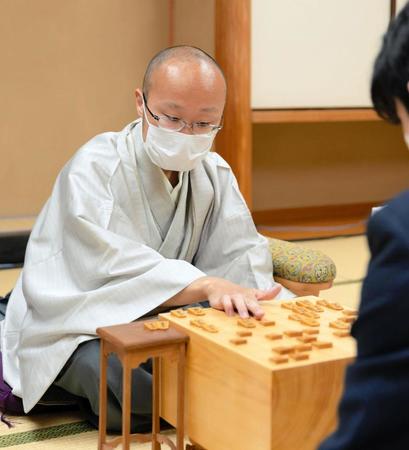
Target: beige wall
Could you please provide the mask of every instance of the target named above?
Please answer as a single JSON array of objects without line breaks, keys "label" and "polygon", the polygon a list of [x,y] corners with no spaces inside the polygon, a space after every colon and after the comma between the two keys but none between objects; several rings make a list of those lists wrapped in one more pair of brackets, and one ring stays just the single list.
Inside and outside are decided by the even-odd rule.
[{"label": "beige wall", "polygon": [[120,129],[135,117],[133,91],[140,84],[146,64],[155,52],[168,44],[168,0],[71,0],[67,1],[45,0],[1,0],[0,5],[0,53],[1,57],[0,88],[0,217],[36,215],[49,194],[56,176],[61,168],[80,145],[99,132]]},{"label": "beige wall", "polygon": [[174,45],[179,45],[183,44],[192,45],[201,48],[210,54],[214,56],[214,18],[215,0],[174,0]]}]

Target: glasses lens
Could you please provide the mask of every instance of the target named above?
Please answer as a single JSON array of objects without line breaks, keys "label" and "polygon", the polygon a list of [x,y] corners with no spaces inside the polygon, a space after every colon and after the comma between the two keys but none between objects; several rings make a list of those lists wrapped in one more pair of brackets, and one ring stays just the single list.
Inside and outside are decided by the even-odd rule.
[{"label": "glasses lens", "polygon": [[[181,131],[186,126],[190,128],[190,126],[186,124],[183,120],[179,119],[172,119],[171,117],[161,116],[158,120],[158,126],[163,129],[171,131]],[[196,122],[191,125],[193,134],[201,135],[202,134],[212,134],[217,132],[219,128],[207,123]]]},{"label": "glasses lens", "polygon": [[209,124],[203,123],[194,123],[193,126],[193,133],[196,134],[209,134],[214,132],[214,126]]},{"label": "glasses lens", "polygon": [[165,129],[174,131],[178,131],[182,129],[184,125],[179,119],[174,119],[167,117],[164,116],[159,118],[158,123],[159,127]]}]

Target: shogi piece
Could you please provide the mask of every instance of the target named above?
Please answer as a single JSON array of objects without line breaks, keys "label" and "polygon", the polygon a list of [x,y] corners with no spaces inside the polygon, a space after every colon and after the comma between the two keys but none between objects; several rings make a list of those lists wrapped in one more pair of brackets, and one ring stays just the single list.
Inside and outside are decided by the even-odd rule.
[{"label": "shogi piece", "polygon": [[255,319],[249,318],[239,318],[237,321],[237,325],[238,325],[245,328],[255,328],[256,326],[256,324]]},{"label": "shogi piece", "polygon": [[319,334],[319,330],[315,329],[304,329],[303,332],[304,334],[311,335],[315,335]]},{"label": "shogi piece", "polygon": [[317,342],[312,342],[312,346],[318,349],[325,349],[332,348],[333,346],[332,342],[316,341]]},{"label": "shogi piece", "polygon": [[307,352],[312,350],[312,345],[310,343],[306,343],[304,344],[299,344],[295,346],[295,351],[298,352]]},{"label": "shogi piece", "polygon": [[349,324],[338,319],[339,320],[334,321],[329,323],[329,327],[342,330],[349,330],[350,328],[350,324]]},{"label": "shogi piece", "polygon": [[279,333],[269,333],[265,335],[266,338],[270,340],[278,340],[283,338],[283,335]]},{"label": "shogi piece", "polygon": [[188,313],[195,316],[202,316],[206,315],[206,312],[204,308],[200,307],[192,307],[187,309]]},{"label": "shogi piece", "polygon": [[[161,450],[161,443],[166,443],[171,449],[183,450],[184,430],[184,382],[185,348],[189,338],[185,333],[174,328],[151,330],[145,326],[146,320],[127,324],[98,328],[97,333],[101,339],[100,368],[100,401],[98,450],[110,450],[122,444],[122,450],[129,450],[131,442],[152,442],[152,450]],[[148,359],[152,358],[153,365],[152,384],[153,403],[152,408],[152,434],[130,434],[131,406],[131,377],[132,369],[137,367]],[[109,441],[107,440],[106,431],[107,405],[107,361],[110,353],[116,353],[123,366],[122,435]],[[160,363],[164,362],[168,357],[176,362],[176,377],[174,381],[174,390],[177,384],[177,393],[175,397],[176,407],[176,426],[177,430],[176,445],[165,435],[160,434],[160,418],[159,414],[160,400]]]},{"label": "shogi piece", "polygon": [[274,357],[270,358],[270,361],[276,364],[280,364],[287,363],[288,361],[288,357],[282,356],[276,356],[278,357]]},{"label": "shogi piece", "polygon": [[338,321],[339,321],[351,324],[355,322],[357,318],[356,316],[343,316],[343,317],[338,319]]},{"label": "shogi piece", "polygon": [[[324,308],[317,327],[304,326],[287,318],[293,312],[281,306],[281,301],[260,302],[267,318],[276,321],[273,327],[263,327],[258,320],[253,319],[256,327],[249,329],[237,325],[238,315],[229,318],[224,312],[209,308],[205,319],[219,328],[219,333],[205,333],[198,328],[190,325],[189,320],[180,320],[166,313],[159,316],[187,334],[190,338],[186,358],[186,394],[185,427],[186,436],[208,450],[316,450],[321,442],[335,427],[339,400],[343,389],[345,369],[354,358],[356,345],[352,337],[337,338],[328,324],[341,316],[340,311]],[[176,366],[168,357],[162,365],[162,387],[161,417],[171,424],[175,424],[175,405],[174,382],[176,378]],[[321,350],[310,343],[299,342],[296,337],[288,337],[283,331],[302,329],[302,337],[309,336],[304,330],[314,330],[317,340],[333,342],[333,347]],[[229,339],[238,338],[237,331],[252,331],[244,345],[234,345]],[[317,297],[307,297],[314,305]]]},{"label": "shogi piece", "polygon": [[250,331],[244,330],[242,331],[240,330],[236,332],[237,335],[241,337],[248,337],[252,336],[253,333]]},{"label": "shogi piece", "polygon": [[267,327],[269,326],[273,326],[275,325],[275,321],[266,319],[261,319],[260,321],[260,325]]},{"label": "shogi piece", "polygon": [[306,318],[305,318],[300,321],[302,323],[300,324],[306,325],[312,327],[319,327],[320,325],[319,321],[314,319]]},{"label": "shogi piece", "polygon": [[303,353],[295,352],[290,354],[290,358],[296,361],[300,361],[304,360],[309,359],[309,355],[307,353]]},{"label": "shogi piece", "polygon": [[185,310],[181,309],[175,309],[170,312],[171,315],[178,318],[186,318],[187,316],[187,312]]},{"label": "shogi piece", "polygon": [[295,345],[291,345],[287,346],[281,346],[272,348],[272,351],[279,354],[280,355],[290,354],[290,353],[295,351]]},{"label": "shogi piece", "polygon": [[304,336],[297,338],[300,342],[305,343],[303,344],[310,343],[318,340],[316,336],[306,335],[308,336]]},{"label": "shogi piece", "polygon": [[324,310],[321,306],[317,305],[315,305],[309,300],[303,300],[299,301],[295,301],[297,305],[308,309],[317,313],[324,312]]},{"label": "shogi piece", "polygon": [[333,333],[334,336],[341,337],[347,337],[351,336],[350,332],[347,330],[338,330]]},{"label": "shogi piece", "polygon": [[167,321],[160,320],[157,320],[153,321],[145,321],[144,323],[144,327],[149,330],[152,331],[163,330],[167,330],[169,327],[169,322]]},{"label": "shogi piece", "polygon": [[288,310],[292,310],[294,306],[294,303],[292,302],[283,302],[285,301],[281,302],[281,308],[288,309]]},{"label": "shogi piece", "polygon": [[300,330],[288,330],[284,331],[284,334],[289,337],[297,337],[302,336],[303,332]]},{"label": "shogi piece", "polygon": [[333,309],[331,310],[341,311],[344,309],[343,306],[336,302],[330,302],[324,299],[323,299],[316,301],[316,304],[320,306],[324,306],[326,308]]}]

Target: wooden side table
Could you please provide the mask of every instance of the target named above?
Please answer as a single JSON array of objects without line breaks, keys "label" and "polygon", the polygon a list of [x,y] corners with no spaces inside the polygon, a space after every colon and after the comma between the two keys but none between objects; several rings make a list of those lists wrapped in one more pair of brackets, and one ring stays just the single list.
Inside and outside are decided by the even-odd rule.
[{"label": "wooden side table", "polygon": [[[163,443],[167,444],[172,450],[183,450],[184,434],[184,377],[185,347],[189,338],[183,333],[171,327],[165,330],[148,330],[144,325],[146,321],[140,321],[127,324],[98,328],[96,333],[101,337],[100,370],[101,374],[100,379],[99,435],[98,450],[109,450],[114,448],[122,442],[122,450],[129,450],[131,442],[152,442],[152,450],[160,450]],[[152,434],[130,434],[131,406],[131,379],[132,369],[137,367],[149,358],[153,360],[152,389],[153,395]],[[160,365],[161,357],[178,357],[177,395],[176,446],[170,439],[160,433],[159,401]],[[123,370],[122,435],[107,442],[106,431],[107,405],[107,361],[109,353],[116,353],[122,364]]]}]

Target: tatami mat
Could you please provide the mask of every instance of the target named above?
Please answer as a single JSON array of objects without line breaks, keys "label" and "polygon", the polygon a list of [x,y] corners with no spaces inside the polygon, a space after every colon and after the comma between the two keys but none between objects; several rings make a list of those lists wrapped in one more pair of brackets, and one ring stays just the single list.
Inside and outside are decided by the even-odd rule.
[{"label": "tatami mat", "polygon": [[334,285],[331,289],[323,291],[320,294],[321,297],[329,300],[336,301],[344,305],[353,309],[357,309],[359,307],[362,282],[357,282],[355,283],[350,283],[338,285]]},{"label": "tatami mat", "polygon": [[[0,423],[0,448],[8,448],[14,450],[61,450],[66,449],[89,450],[94,450],[97,448],[98,432],[86,422],[80,412],[72,412],[68,413],[55,413],[52,415],[45,414],[22,417],[12,416],[6,417],[11,420],[14,426],[8,430],[5,424]],[[151,443],[146,443],[142,444],[132,443],[131,448],[137,450],[146,450],[151,449]],[[164,432],[168,437],[175,441],[175,432],[173,430]],[[121,444],[116,448],[121,450]]]},{"label": "tatami mat", "polygon": [[28,432],[36,429],[40,426],[43,428],[57,426],[66,423],[71,423],[80,421],[84,421],[84,418],[79,411],[70,411],[70,412],[47,414],[41,414],[26,416],[7,416],[14,426],[8,429],[8,428],[0,422],[1,436],[13,434],[17,431],[20,432]]},{"label": "tatami mat", "polygon": [[[14,446],[9,449],[13,450],[74,450],[72,449],[81,450],[97,450],[98,435],[97,431],[84,433],[75,435],[68,438],[58,438],[46,441],[37,442]],[[133,450],[151,450],[152,446],[151,443],[140,444],[132,443],[130,447]],[[174,435],[169,435],[170,438],[175,442]],[[117,450],[122,450],[122,445],[116,447]],[[164,444],[163,449],[167,448]]]},{"label": "tatami mat", "polygon": [[[72,449],[81,450],[97,450],[98,434],[96,430],[86,432],[67,437],[56,438],[48,440],[23,444],[10,447],[10,450],[74,450]],[[132,443],[130,447],[133,450],[150,450],[152,447],[151,443],[137,444],[139,443]],[[175,435],[167,433],[167,435],[175,443]],[[116,447],[117,450],[122,450],[122,445]],[[162,448],[166,448],[165,444]]]}]

